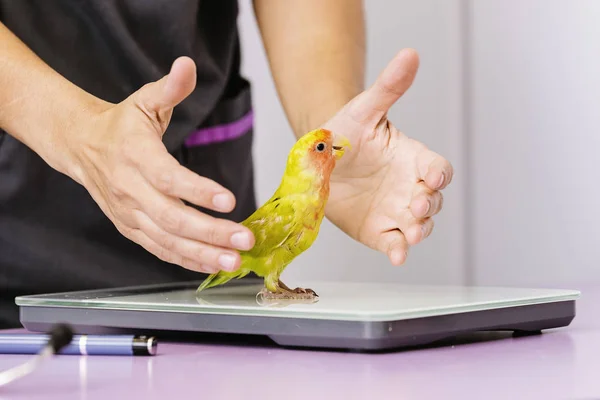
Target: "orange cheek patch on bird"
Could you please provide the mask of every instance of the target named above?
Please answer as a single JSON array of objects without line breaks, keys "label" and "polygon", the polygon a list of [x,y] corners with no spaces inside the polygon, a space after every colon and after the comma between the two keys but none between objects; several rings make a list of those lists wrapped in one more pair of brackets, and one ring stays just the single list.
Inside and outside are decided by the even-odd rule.
[{"label": "orange cheek patch on bird", "polygon": [[251,273],[263,278],[266,286],[256,296],[264,301],[316,301],[318,295],[314,290],[307,288],[299,288],[291,289],[280,280],[281,273],[295,258],[311,247],[317,237],[329,195],[329,180],[336,160],[341,158],[346,150],[350,148],[350,142],[343,136],[324,129],[317,129],[303,135],[294,145],[289,153],[284,173],[279,186],[271,198],[242,223],[255,234],[256,242],[251,250],[241,252],[241,264],[237,271],[220,271],[207,277],[198,288],[197,295],[207,289],[225,284],[232,279],[240,279]]}]

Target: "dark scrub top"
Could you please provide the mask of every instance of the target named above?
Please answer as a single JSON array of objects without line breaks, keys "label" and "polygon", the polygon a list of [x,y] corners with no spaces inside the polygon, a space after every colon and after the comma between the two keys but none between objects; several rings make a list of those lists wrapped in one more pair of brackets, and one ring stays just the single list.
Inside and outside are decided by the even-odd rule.
[{"label": "dark scrub top", "polygon": [[[240,51],[236,21],[239,5],[233,0],[0,0],[0,20],[49,65],[69,80],[90,93],[111,102],[120,102],[143,85],[167,74],[174,59],[183,55],[191,57],[197,64],[197,86],[192,95],[176,108],[164,139],[166,147],[184,166],[223,185],[234,192],[238,206],[230,215],[212,214],[240,222],[255,210],[251,151],[252,133],[252,117],[249,83],[240,76]],[[18,295],[203,279],[203,275],[163,262],[120,234],[82,186],[49,167],[38,155],[6,133],[0,130],[0,327],[19,326],[14,297]]]}]

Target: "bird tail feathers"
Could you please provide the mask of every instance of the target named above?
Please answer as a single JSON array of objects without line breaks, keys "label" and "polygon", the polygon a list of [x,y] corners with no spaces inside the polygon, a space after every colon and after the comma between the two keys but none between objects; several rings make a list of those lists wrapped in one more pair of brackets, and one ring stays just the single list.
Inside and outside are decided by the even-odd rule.
[{"label": "bird tail feathers", "polygon": [[217,273],[209,275],[201,284],[197,289],[197,293],[209,288],[224,284],[233,279],[238,279],[242,278],[247,275],[251,271],[248,269],[241,269],[241,268],[236,271],[230,272],[224,271],[220,271]]}]

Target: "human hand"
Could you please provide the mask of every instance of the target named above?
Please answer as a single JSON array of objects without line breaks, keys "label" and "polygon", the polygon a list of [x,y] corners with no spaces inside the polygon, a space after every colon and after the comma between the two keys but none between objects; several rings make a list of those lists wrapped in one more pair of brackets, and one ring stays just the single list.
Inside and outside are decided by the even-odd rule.
[{"label": "human hand", "polygon": [[331,176],[330,195],[326,210],[327,217],[351,237],[374,249],[387,254],[393,265],[400,265],[405,262],[409,246],[417,244],[432,233],[434,223],[432,217],[441,211],[443,199],[441,191],[451,182],[454,170],[448,161],[419,142],[404,135],[387,118],[387,111],[411,86],[417,71],[419,62],[417,52],[405,48],[392,60],[380,75],[374,85],[357,96],[323,126],[335,133],[339,132],[349,139],[353,147],[338,163]]},{"label": "human hand", "polygon": [[239,267],[240,255],[236,250],[249,250],[255,244],[252,232],[240,224],[227,220],[214,218],[184,204],[183,200],[202,207],[222,212],[229,212],[235,208],[235,199],[232,193],[214,181],[200,176],[182,166],[168,152],[161,139],[170,121],[174,107],[190,95],[196,84],[195,64],[186,56],[175,61],[169,74],[160,80],[146,85],[119,104],[104,103],[84,120],[77,121],[56,140],[64,150],[66,167],[62,168],[72,178],[84,186],[121,234],[140,245],[162,260],[199,272],[213,273],[221,269],[230,271]]}]

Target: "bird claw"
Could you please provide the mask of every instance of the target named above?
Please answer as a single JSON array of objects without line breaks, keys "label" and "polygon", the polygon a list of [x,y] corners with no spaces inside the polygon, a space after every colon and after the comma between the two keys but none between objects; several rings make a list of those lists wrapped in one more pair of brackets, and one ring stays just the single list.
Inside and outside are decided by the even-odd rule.
[{"label": "bird claw", "polygon": [[315,300],[319,296],[311,289],[297,288],[293,290],[287,290],[281,289],[276,292],[272,292],[264,288],[257,295],[257,301],[259,297],[264,300]]},{"label": "bird claw", "polygon": [[[278,282],[278,288],[277,293],[291,295],[289,294],[302,295],[306,295],[301,298],[307,298],[307,296],[311,296],[309,298],[319,297],[315,291],[311,289],[307,288],[303,288],[297,287],[295,289],[291,289],[280,280]],[[296,297],[291,298],[298,298],[298,296],[294,296]]]},{"label": "bird claw", "polygon": [[296,287],[292,292],[299,294],[307,294],[315,297],[319,297],[315,291],[309,288],[304,288]]}]

